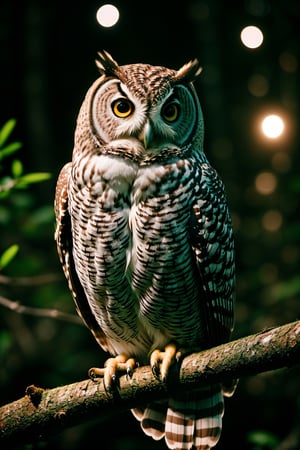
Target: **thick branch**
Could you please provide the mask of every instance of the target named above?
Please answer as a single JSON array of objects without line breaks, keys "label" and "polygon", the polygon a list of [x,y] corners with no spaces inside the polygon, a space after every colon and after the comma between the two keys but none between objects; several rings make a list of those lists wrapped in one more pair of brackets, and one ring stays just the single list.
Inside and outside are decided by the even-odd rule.
[{"label": "thick branch", "polygon": [[105,419],[109,416],[130,408],[158,399],[164,398],[173,390],[196,390],[201,385],[258,373],[287,366],[291,366],[300,362],[300,321],[289,324],[240,339],[203,352],[187,356],[182,362],[180,370],[172,370],[167,385],[163,384],[154,377],[149,366],[141,367],[135,370],[132,378],[121,376],[119,382],[119,389],[112,395],[105,392],[102,379],[97,382],[87,380],[49,390],[45,390],[31,386],[27,388],[25,397],[0,408],[0,447],[29,442],[41,437],[46,437],[67,427],[101,416]]}]

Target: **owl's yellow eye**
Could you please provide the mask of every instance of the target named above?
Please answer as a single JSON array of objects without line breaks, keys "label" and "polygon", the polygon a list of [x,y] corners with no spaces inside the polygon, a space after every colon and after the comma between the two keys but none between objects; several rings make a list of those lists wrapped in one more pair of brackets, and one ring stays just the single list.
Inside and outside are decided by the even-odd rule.
[{"label": "owl's yellow eye", "polygon": [[132,114],[133,110],[134,112],[134,107],[132,103],[128,100],[123,98],[115,100],[112,104],[112,108],[113,112],[117,117],[121,118],[125,118]]},{"label": "owl's yellow eye", "polygon": [[179,102],[173,101],[168,103],[163,107],[163,108],[161,113],[163,118],[165,121],[170,123],[174,122],[178,119],[180,111],[180,107],[178,103]]}]

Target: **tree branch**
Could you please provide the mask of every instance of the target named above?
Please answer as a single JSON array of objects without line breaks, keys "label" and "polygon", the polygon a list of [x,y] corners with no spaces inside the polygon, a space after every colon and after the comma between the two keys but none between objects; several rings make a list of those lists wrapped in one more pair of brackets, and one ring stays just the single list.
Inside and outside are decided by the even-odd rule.
[{"label": "tree branch", "polygon": [[78,315],[66,313],[60,311],[56,309],[42,308],[37,308],[26,306],[22,304],[18,301],[14,301],[6,298],[0,295],[0,306],[3,306],[8,309],[16,313],[20,314],[24,314],[39,317],[50,318],[68,322],[73,323],[79,325],[83,325],[83,321]]},{"label": "tree branch", "polygon": [[201,385],[258,373],[283,367],[290,367],[300,362],[300,320],[286,325],[261,332],[196,354],[192,354],[184,358],[180,368],[173,367],[167,384],[162,383],[154,377],[149,366],[138,367],[131,378],[125,375],[120,377],[118,389],[112,394],[106,393],[102,380],[95,382],[87,380],[49,390],[44,390],[31,385],[27,388],[25,397],[0,408],[0,447],[9,446],[31,442],[41,437],[46,438],[50,435],[63,429],[91,419],[102,417],[106,419],[111,415],[148,402],[167,397],[172,390],[196,390]]}]

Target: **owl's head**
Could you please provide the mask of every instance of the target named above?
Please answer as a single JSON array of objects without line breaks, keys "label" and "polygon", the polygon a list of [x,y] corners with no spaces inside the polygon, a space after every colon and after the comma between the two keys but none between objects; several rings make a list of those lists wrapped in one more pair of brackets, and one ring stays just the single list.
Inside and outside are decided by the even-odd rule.
[{"label": "owl's head", "polygon": [[189,148],[196,138],[197,146],[202,148],[203,134],[203,118],[198,98],[192,83],[199,76],[201,69],[197,60],[191,61],[176,71],[163,67],[144,64],[135,64],[119,66],[107,52],[101,52],[96,62],[101,75],[92,86],[89,91],[89,111],[88,115],[93,136],[100,146],[106,146],[115,141],[128,140],[141,143],[146,154],[158,155],[161,149],[170,148],[184,150]]}]

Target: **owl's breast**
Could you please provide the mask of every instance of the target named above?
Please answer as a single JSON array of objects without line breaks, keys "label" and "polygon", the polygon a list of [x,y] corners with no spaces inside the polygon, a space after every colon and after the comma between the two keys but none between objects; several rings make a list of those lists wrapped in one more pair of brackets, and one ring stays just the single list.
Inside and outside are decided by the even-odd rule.
[{"label": "owl's breast", "polygon": [[201,328],[202,320],[199,308],[199,284],[195,260],[189,237],[189,223],[193,200],[195,178],[192,173],[193,168],[188,160],[181,160],[165,166],[154,165],[140,169],[133,186],[133,203],[130,213],[130,225],[132,236],[131,257],[132,265],[132,288],[139,301],[139,316],[152,334],[163,332],[166,339],[173,339],[184,345],[190,344],[193,339],[200,339],[202,332]]},{"label": "owl's breast", "polygon": [[189,162],[180,161],[165,166],[159,165],[150,165],[142,168],[132,161],[113,156],[100,156],[81,160],[81,166],[74,166],[70,189],[74,195],[70,196],[70,207],[75,263],[77,272],[92,311],[101,328],[111,343],[111,351],[116,353],[137,347],[136,353],[141,353],[141,347],[147,352],[156,345],[163,346],[171,339],[175,339],[181,344],[187,343],[200,335],[199,296],[194,259],[187,231],[193,195],[192,168]]}]

